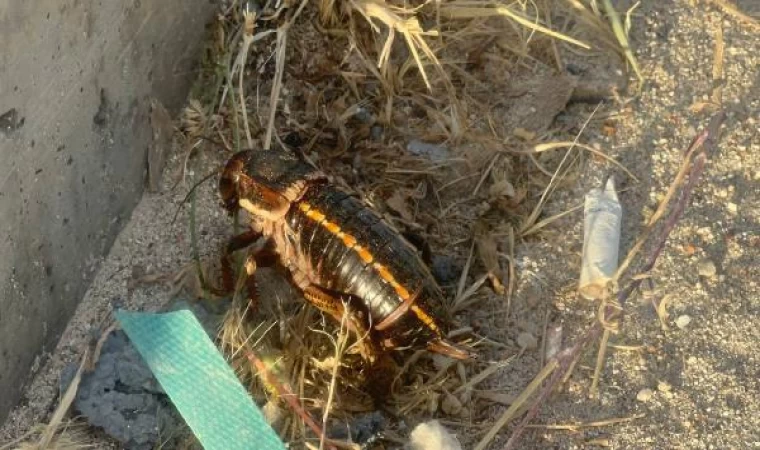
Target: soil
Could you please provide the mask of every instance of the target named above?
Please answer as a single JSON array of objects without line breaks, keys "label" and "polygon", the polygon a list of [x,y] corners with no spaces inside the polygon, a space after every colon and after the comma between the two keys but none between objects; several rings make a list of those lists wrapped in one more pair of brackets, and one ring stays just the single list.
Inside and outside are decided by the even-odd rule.
[{"label": "soil", "polygon": [[[684,150],[710,117],[708,102],[717,86],[722,86],[722,101],[727,117],[719,152],[710,156],[706,172],[682,221],[672,235],[652,275],[649,295],[639,295],[628,302],[621,330],[612,336],[597,398],[588,397],[598,344],[585,353],[565,389],[550,399],[535,422],[539,425],[528,430],[519,448],[760,448],[760,316],[760,35],[710,3],[683,0],[660,2],[643,2],[635,11],[630,39],[646,81],[640,96],[626,103],[594,104],[571,102],[554,122],[565,126],[570,140],[582,129],[579,141],[600,149],[618,160],[639,179],[638,183],[601,158],[583,158],[579,175],[552,194],[542,214],[544,218],[580,205],[586,192],[614,173],[624,212],[621,254],[626,254],[679,168]],[[490,361],[507,361],[472,392],[462,411],[452,415],[451,404],[432,414],[457,435],[465,448],[472,448],[541,368],[541,346],[546,329],[560,325],[564,347],[570,344],[595,320],[598,304],[580,298],[576,292],[582,244],[582,211],[576,211],[549,225],[535,237],[518,242],[515,249],[516,291],[506,315],[503,300],[486,283],[479,294],[480,302],[459,319],[500,344],[489,352]],[[57,401],[60,374],[68,363],[75,361],[109,323],[112,308],[158,311],[171,302],[169,281],[146,283],[146,276],[165,274],[168,278],[192,262],[187,206],[172,224],[175,209],[191,185],[225,161],[222,152],[200,152],[188,162],[185,182],[174,187],[184,163],[184,152],[178,148],[169,156],[161,190],[146,194],[114,246],[56,350],[42,359],[21,405],[11,414],[0,435],[0,442],[18,437],[35,424],[46,422]],[[198,187],[196,210],[200,257],[213,258],[231,231],[230,222],[219,206],[213,182]],[[713,82],[713,55],[717,29],[721,28],[725,46],[723,84]],[[454,242],[445,249],[461,266],[471,244]],[[668,296],[666,328],[662,326],[651,300]],[[505,427],[488,448],[502,448],[515,424]],[[750,0],[736,4],[749,15],[760,10]],[[94,443],[99,449],[116,447],[100,436]],[[484,272],[475,264],[468,286]],[[546,428],[549,424],[577,426],[569,430]],[[622,12],[634,3],[627,1],[615,5]],[[402,437],[411,430],[395,426]],[[453,153],[467,154],[466,149],[452,148]],[[417,413],[406,425],[424,417]],[[621,418],[621,423],[600,423]]]}]

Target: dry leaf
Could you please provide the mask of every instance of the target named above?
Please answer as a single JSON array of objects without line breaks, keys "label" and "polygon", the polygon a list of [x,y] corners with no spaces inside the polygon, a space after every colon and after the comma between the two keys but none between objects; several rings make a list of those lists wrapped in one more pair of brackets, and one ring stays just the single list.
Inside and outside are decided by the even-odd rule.
[{"label": "dry leaf", "polygon": [[509,197],[513,198],[517,195],[514,187],[509,181],[505,180],[500,180],[492,185],[489,189],[489,196],[492,198]]},{"label": "dry leaf", "polygon": [[396,191],[391,197],[386,200],[386,205],[401,216],[405,221],[410,222],[414,221],[413,215],[409,209],[404,195],[402,195],[400,191]]},{"label": "dry leaf", "polygon": [[602,131],[604,135],[610,137],[615,136],[617,130],[615,126],[614,127],[614,122],[605,122],[602,127]]},{"label": "dry leaf", "polygon": [[463,410],[463,406],[459,399],[455,396],[449,393],[445,393],[443,401],[441,403],[441,408],[443,412],[449,415],[456,416],[460,414]]},{"label": "dry leaf", "polygon": [[667,311],[667,307],[668,303],[672,296],[666,295],[660,301],[656,306],[656,311],[659,319],[661,323],[661,328],[664,330],[668,330],[669,326],[667,325],[669,314]]},{"label": "dry leaf", "polygon": [[480,258],[488,273],[488,276],[492,283],[495,291],[500,295],[504,295],[506,291],[502,280],[506,278],[499,264],[498,255],[498,247],[496,242],[492,235],[485,230],[485,224],[480,224],[476,226],[476,242]]}]

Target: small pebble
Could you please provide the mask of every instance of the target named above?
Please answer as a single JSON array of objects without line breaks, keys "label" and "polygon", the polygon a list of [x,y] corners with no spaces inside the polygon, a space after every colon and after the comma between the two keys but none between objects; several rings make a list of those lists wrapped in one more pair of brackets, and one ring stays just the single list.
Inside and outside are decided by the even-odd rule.
[{"label": "small pebble", "polygon": [[726,206],[728,213],[732,215],[737,215],[738,213],[738,206],[736,203],[728,202]]},{"label": "small pebble", "polygon": [[441,404],[441,408],[443,412],[447,414],[452,416],[456,416],[460,414],[463,410],[463,406],[457,397],[450,393],[446,393],[443,400]]},{"label": "small pebble", "polygon": [[370,136],[371,140],[376,142],[381,141],[383,136],[384,130],[382,126],[380,125],[373,125],[370,130]]},{"label": "small pebble", "polygon": [[435,144],[424,142],[417,139],[412,139],[407,145],[407,151],[417,156],[426,157],[434,161],[443,161],[449,157],[449,151],[447,147]]},{"label": "small pebble", "polygon": [[535,349],[538,344],[537,340],[531,333],[523,332],[518,335],[517,340],[518,345],[523,349]]},{"label": "small pebble", "polygon": [[659,381],[658,384],[658,390],[662,392],[667,392],[671,391],[672,387],[668,382],[664,381]]},{"label": "small pebble", "polygon": [[433,363],[438,370],[443,370],[447,369],[453,365],[457,361],[447,356],[439,354],[433,354],[432,359]]},{"label": "small pebble", "polygon": [[697,266],[697,270],[699,275],[706,278],[713,278],[717,273],[717,269],[714,263],[708,259],[702,259]]},{"label": "small pebble", "polygon": [[653,397],[654,393],[652,389],[647,388],[639,391],[636,397],[638,401],[643,402],[647,402]]},{"label": "small pebble", "polygon": [[677,318],[675,322],[676,326],[680,329],[684,329],[685,328],[690,324],[691,320],[692,320],[690,316],[686,315],[682,315]]}]

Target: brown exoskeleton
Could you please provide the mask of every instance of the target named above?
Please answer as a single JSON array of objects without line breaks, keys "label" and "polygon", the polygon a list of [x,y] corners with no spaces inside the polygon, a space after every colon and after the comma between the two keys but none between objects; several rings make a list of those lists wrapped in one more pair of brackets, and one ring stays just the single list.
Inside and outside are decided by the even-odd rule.
[{"label": "brown exoskeleton", "polygon": [[[350,195],[330,184],[324,174],[290,152],[270,150],[266,151],[244,151],[237,153],[228,161],[220,179],[219,187],[224,206],[231,214],[241,208],[250,215],[250,230],[230,240],[224,260],[226,273],[230,274],[229,256],[232,252],[247,247],[263,237],[267,239],[267,246],[255,255],[256,264],[260,266],[275,262],[284,267],[307,301],[338,320],[344,316],[344,305],[348,305],[350,327],[359,337],[364,358],[372,362],[380,353],[395,349],[422,348],[458,359],[470,359],[475,355],[447,341],[441,326],[443,294],[415,249],[375,213]],[[226,285],[232,284],[228,274]]]}]

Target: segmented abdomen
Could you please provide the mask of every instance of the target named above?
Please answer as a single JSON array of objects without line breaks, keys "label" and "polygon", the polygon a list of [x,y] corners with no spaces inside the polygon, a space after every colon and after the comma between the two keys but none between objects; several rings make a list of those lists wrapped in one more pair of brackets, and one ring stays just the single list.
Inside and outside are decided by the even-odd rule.
[{"label": "segmented abdomen", "polygon": [[[378,324],[400,306],[405,300],[418,293],[413,303],[414,307],[393,328],[407,327],[402,334],[410,336],[414,334],[427,335],[437,330],[437,324],[428,315],[441,299],[440,291],[414,250],[372,211],[344,192],[328,186],[311,187],[301,200],[290,209],[287,218],[288,224],[293,233],[299,237],[296,241],[297,249],[306,261],[310,262],[312,281],[325,288],[354,295],[361,299],[370,312],[374,324]],[[426,315],[431,323],[424,324]]]}]

